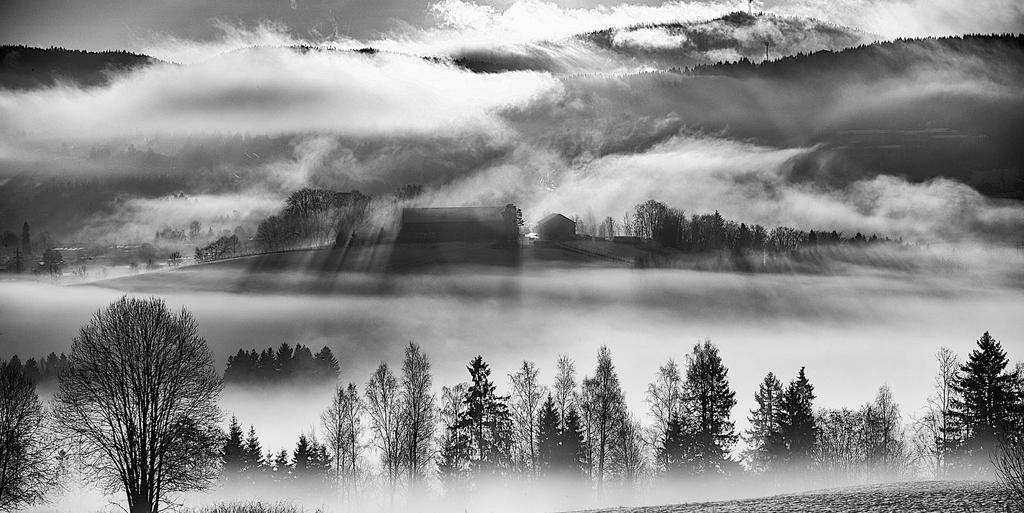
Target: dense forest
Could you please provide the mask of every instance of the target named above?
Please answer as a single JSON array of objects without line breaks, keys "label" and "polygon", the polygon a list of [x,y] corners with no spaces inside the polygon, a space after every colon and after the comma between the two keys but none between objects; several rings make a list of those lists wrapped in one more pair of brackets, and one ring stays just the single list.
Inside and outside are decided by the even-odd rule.
[{"label": "dense forest", "polygon": [[[909,423],[888,386],[881,386],[873,400],[856,408],[817,408],[812,368],[768,372],[753,395],[757,406],[746,414],[734,411],[737,392],[730,383],[730,371],[714,342],[700,341],[678,362],[672,357],[656,368],[643,398],[626,398],[611,351],[600,346],[591,370],[582,374],[569,354],[557,358],[551,383],[543,383],[536,363],[524,360],[502,379],[480,355],[468,361],[467,381],[435,389],[429,356],[417,342],[408,343],[398,367],[382,361],[364,383],[339,381],[330,403],[323,405],[319,430],[301,433],[293,450],[263,448],[254,425],[244,431],[243,420],[231,417],[226,433],[216,423],[221,379],[188,311],[172,316],[161,301],[123,298],[98,314],[82,328],[66,358],[48,356],[45,370],[60,364],[52,426],[40,406],[30,368],[14,358],[0,366],[0,385],[4,392],[0,422],[22,417],[32,429],[11,431],[21,438],[15,452],[0,452],[5,481],[0,496],[8,504],[31,504],[46,499],[42,491],[60,479],[51,452],[60,449],[62,456],[122,454],[126,465],[136,465],[133,449],[149,432],[123,431],[121,423],[150,408],[174,408],[191,427],[166,439],[169,449],[160,465],[188,464],[183,474],[140,483],[96,460],[87,472],[128,491],[129,503],[140,500],[131,487],[172,486],[179,490],[202,488],[219,479],[236,486],[277,486],[310,490],[336,490],[342,501],[360,501],[372,496],[425,493],[434,485],[451,498],[469,496],[497,482],[532,487],[554,479],[579,492],[598,495],[661,483],[726,482],[781,486],[795,479],[807,486],[833,486],[924,477],[988,478],[1000,475],[1014,485],[1013,466],[1024,460],[1024,363],[1012,366],[1003,345],[986,331],[964,361],[945,346],[936,353],[938,369],[929,403]],[[284,345],[276,354],[241,351],[231,359],[224,379],[235,381],[248,370],[285,362],[290,372],[324,379],[324,368],[336,376],[336,361],[327,348],[308,359],[309,348]],[[49,443],[51,429],[78,443],[82,448]],[[146,381],[131,378],[147,367],[167,370]],[[126,410],[106,406],[141,401],[150,392],[160,403],[142,402]],[[750,428],[740,433],[735,426],[736,415],[747,415]],[[160,424],[142,428],[165,437]],[[143,504],[169,500],[154,494]],[[168,344],[150,344],[152,335]]]},{"label": "dense forest", "polygon": [[14,46],[0,46],[0,89],[26,90],[63,84],[81,87],[95,87],[107,85],[115,75],[137,68],[161,62],[151,57],[121,50],[100,52],[94,52],[54,47],[46,49],[18,45]]}]

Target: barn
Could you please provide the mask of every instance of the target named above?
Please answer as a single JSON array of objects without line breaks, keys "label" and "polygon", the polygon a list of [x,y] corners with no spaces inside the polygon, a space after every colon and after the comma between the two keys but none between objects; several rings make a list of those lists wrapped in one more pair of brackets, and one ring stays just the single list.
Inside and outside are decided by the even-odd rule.
[{"label": "barn", "polygon": [[502,213],[505,207],[445,207],[441,208],[403,208],[398,238],[398,242],[449,242],[462,241],[495,242],[504,240],[508,237],[509,225]]},{"label": "barn", "polygon": [[576,234],[576,223],[572,220],[558,213],[552,213],[540,220],[537,224],[537,232],[542,240],[550,240],[554,241],[569,240],[575,238]]}]

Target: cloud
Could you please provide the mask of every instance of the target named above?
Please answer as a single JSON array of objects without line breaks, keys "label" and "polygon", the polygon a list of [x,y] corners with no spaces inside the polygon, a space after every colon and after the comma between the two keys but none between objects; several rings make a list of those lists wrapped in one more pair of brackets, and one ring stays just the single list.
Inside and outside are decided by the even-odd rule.
[{"label": "cloud", "polygon": [[985,230],[1000,232],[1024,230],[1024,205],[995,203],[964,184],[949,179],[935,179],[920,183],[885,175],[855,181],[845,186],[829,187],[814,183],[794,181],[791,176],[795,162],[816,148],[774,148],[714,138],[680,135],[639,154],[613,154],[583,163],[568,163],[549,153],[524,149],[511,156],[509,161],[472,175],[428,197],[426,201],[441,205],[457,203],[496,204],[503,198],[518,197],[530,224],[551,212],[600,220],[609,215],[617,222],[636,205],[651,198],[684,210],[690,215],[719,211],[727,218],[770,228],[783,225],[805,229],[834,229],[850,234],[858,231],[921,241],[948,240],[985,236]]},{"label": "cloud", "polygon": [[223,230],[231,230],[240,225],[251,226],[281,208],[283,203],[279,196],[262,191],[246,191],[232,194],[204,194],[180,196],[144,197],[132,197],[117,201],[109,212],[98,213],[82,221],[73,240],[95,243],[103,242],[152,241],[156,231],[166,228],[184,230],[194,220],[199,220],[204,231],[211,227],[218,234]]},{"label": "cloud", "polygon": [[876,33],[888,38],[934,36],[974,33],[1017,33],[1024,30],[1024,4],[1016,0],[843,0],[824,2],[813,0],[782,0],[775,2],[766,2],[770,9],[781,14],[814,17]]},{"label": "cloud", "polygon": [[635,30],[616,30],[612,41],[614,46],[631,46],[645,48],[667,49],[678,48],[686,44],[690,39],[683,34],[675,34],[669,33],[665,28],[639,28]]},{"label": "cloud", "polygon": [[123,76],[105,88],[82,90],[66,87],[20,92],[0,92],[0,131],[8,135],[27,134],[33,138],[61,140],[90,140],[147,135],[222,133],[274,134],[312,132],[324,132],[355,136],[401,135],[411,133],[453,133],[502,130],[496,113],[527,103],[541,96],[559,94],[560,83],[548,75],[528,72],[493,75],[481,75],[411,57],[386,54],[369,55],[321,50],[302,52],[288,49],[267,48],[238,51],[191,66],[157,65]]}]

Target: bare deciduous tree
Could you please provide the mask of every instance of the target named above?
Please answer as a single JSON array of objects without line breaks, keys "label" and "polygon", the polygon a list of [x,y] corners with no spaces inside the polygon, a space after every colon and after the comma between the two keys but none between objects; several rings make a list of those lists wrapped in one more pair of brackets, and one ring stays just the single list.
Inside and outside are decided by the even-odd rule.
[{"label": "bare deciduous tree", "polygon": [[1009,490],[1013,498],[1020,506],[1024,507],[1024,442],[1021,438],[1022,434],[1003,441],[1001,450],[994,462],[997,474]]},{"label": "bare deciduous tree", "polygon": [[600,489],[604,484],[609,454],[616,441],[615,435],[621,416],[624,400],[618,377],[611,360],[611,353],[605,345],[599,349],[597,366],[593,378],[585,378],[582,385],[583,397],[581,408],[588,423],[587,431],[588,445],[593,454],[591,460],[596,476],[597,485]]},{"label": "bare deciduous tree", "polygon": [[563,420],[568,412],[569,414],[569,408],[575,405],[576,399],[576,363],[567,355],[563,354],[558,357],[558,362],[555,368],[555,382],[554,387],[555,397],[555,403],[558,407],[558,413]]},{"label": "bare deciduous tree", "polygon": [[368,383],[365,391],[367,411],[370,417],[375,443],[380,450],[383,465],[391,492],[395,489],[401,469],[403,428],[401,415],[402,403],[398,381],[385,362],[381,362]]},{"label": "bare deciduous tree", "polygon": [[539,384],[538,375],[539,371],[533,362],[523,361],[518,372],[509,375],[512,388],[511,404],[516,465],[523,471],[534,473],[537,467],[536,435],[537,415],[544,392],[543,387]]},{"label": "bare deciduous tree", "polygon": [[86,473],[112,492],[123,488],[130,513],[156,513],[172,494],[205,487],[215,479],[220,443],[219,423],[221,414],[217,402],[223,386],[205,340],[199,336],[194,318],[185,310],[173,314],[160,299],[138,299],[124,297],[98,313],[83,327],[73,342],[67,365],[61,376],[55,398],[55,417],[60,431],[65,437],[79,441],[77,449]]},{"label": "bare deciduous tree", "polygon": [[402,392],[403,408],[402,414],[404,436],[402,444],[403,462],[409,479],[410,487],[414,488],[423,478],[433,455],[432,443],[434,436],[436,416],[435,407],[436,398],[431,391],[432,381],[429,359],[417,344],[410,342],[406,348],[403,366]]},{"label": "bare deciduous tree", "polygon": [[[674,360],[669,359],[665,364],[659,367],[655,381],[649,384],[646,393],[646,398],[651,416],[654,422],[649,428],[648,441],[650,445],[657,446],[662,442],[668,429],[669,422],[673,416],[682,413],[683,400],[682,377],[678,366]],[[666,461],[658,461],[659,465],[664,469]]]},{"label": "bare deciduous tree", "polygon": [[334,457],[335,477],[340,482],[342,493],[352,493],[359,473],[358,468],[359,457],[362,447],[360,440],[364,430],[362,420],[364,405],[353,382],[346,387],[338,386],[332,400],[331,406],[321,415],[321,423],[325,431],[326,442]]},{"label": "bare deciduous tree", "polygon": [[46,428],[43,410],[35,390],[34,384],[17,365],[0,362],[0,511],[14,511],[43,501],[47,490],[55,485],[57,475],[56,456],[49,441],[45,439]]}]

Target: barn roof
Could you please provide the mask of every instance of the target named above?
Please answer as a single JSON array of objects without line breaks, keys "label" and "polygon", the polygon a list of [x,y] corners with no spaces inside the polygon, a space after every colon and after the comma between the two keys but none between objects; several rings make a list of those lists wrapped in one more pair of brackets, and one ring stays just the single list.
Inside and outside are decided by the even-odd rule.
[{"label": "barn roof", "polygon": [[406,224],[415,223],[450,223],[473,222],[486,222],[503,221],[502,211],[505,207],[444,207],[440,208],[402,208],[402,222]]},{"label": "barn roof", "polygon": [[557,213],[553,213],[544,217],[538,221],[538,225],[545,225],[550,223],[554,221],[561,222],[568,222],[574,224],[576,222],[561,214]]}]

